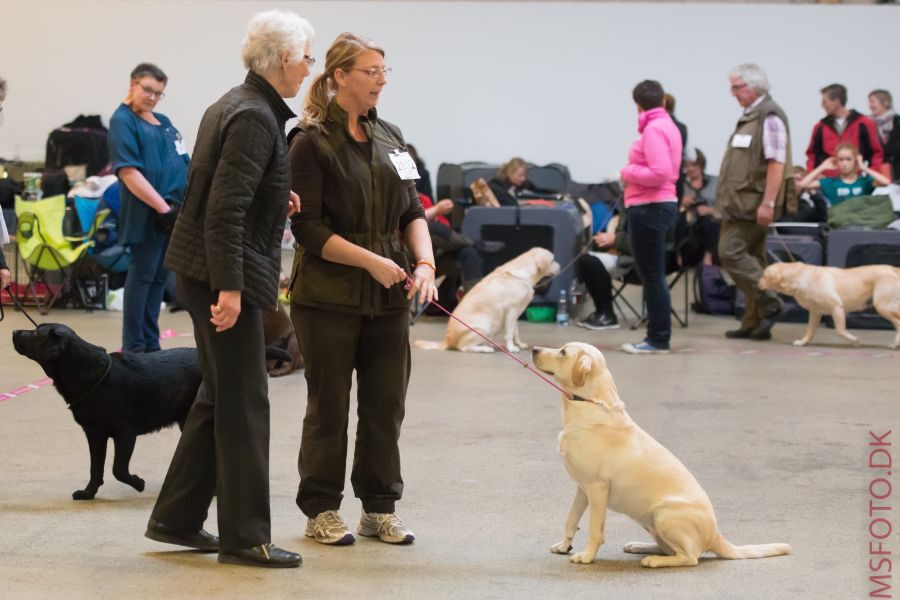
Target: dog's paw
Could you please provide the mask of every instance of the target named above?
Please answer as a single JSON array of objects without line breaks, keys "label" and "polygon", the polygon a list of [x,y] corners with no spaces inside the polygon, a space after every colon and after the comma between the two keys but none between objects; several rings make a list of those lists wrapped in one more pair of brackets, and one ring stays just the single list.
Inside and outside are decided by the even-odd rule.
[{"label": "dog's paw", "polygon": [[649,568],[656,568],[661,566],[665,566],[666,559],[667,557],[653,555],[644,557],[640,562],[641,566]]},{"label": "dog's paw", "polygon": [[139,492],[143,492],[145,488],[145,481],[141,478],[137,476],[131,476],[131,480],[128,483],[129,485]]},{"label": "dog's paw", "polygon": [[91,500],[95,498],[96,492],[88,489],[78,490],[71,495],[74,500]]},{"label": "dog's paw", "polygon": [[567,554],[572,551],[573,546],[569,543],[565,541],[561,541],[550,548],[550,552],[558,554]]},{"label": "dog's paw", "polygon": [[801,347],[806,345],[807,343],[808,342],[802,339],[798,339],[793,341],[793,346],[797,347]]},{"label": "dog's paw", "polygon": [[594,562],[595,555],[584,552],[580,552],[575,554],[570,557],[570,562],[574,564],[590,564]]}]

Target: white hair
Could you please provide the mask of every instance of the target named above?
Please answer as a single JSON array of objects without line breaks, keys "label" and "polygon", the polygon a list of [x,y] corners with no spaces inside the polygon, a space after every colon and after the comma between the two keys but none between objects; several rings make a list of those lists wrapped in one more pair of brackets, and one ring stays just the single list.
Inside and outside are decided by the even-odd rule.
[{"label": "white hair", "polygon": [[245,67],[261,74],[266,73],[278,65],[282,54],[287,52],[291,60],[296,60],[303,55],[307,44],[313,39],[314,31],[310,23],[293,12],[277,10],[269,10],[255,14],[250,20],[246,35],[242,43],[242,59]]},{"label": "white hair", "polygon": [[765,73],[758,65],[751,63],[746,63],[736,66],[729,74],[729,78],[741,78],[750,88],[754,89],[761,94],[768,94],[770,89],[770,85]]}]

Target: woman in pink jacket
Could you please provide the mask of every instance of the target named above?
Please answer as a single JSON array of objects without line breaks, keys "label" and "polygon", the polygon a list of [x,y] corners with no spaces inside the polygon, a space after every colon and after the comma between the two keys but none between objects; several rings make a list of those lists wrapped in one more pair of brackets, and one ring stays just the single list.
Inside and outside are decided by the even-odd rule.
[{"label": "woman in pink jacket", "polygon": [[636,344],[628,343],[623,345],[623,351],[632,354],[668,354],[671,334],[670,297],[665,275],[667,233],[676,221],[677,205],[675,186],[682,160],[682,143],[679,131],[663,106],[664,91],[660,83],[646,79],[633,89],[633,98],[637,105],[639,138],[630,149],[627,164],[619,173],[625,189],[624,201],[627,212],[629,240],[636,267],[644,287],[648,320],[647,336],[644,340]]}]

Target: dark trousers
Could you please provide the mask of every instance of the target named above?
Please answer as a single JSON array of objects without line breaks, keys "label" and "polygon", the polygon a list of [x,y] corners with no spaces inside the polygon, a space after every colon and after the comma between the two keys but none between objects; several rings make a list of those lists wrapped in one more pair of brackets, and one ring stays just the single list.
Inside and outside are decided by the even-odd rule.
[{"label": "dark trousers", "polygon": [[677,204],[673,202],[655,202],[646,204],[628,207],[627,212],[629,241],[636,268],[644,289],[648,321],[646,341],[657,347],[668,349],[671,336],[670,294],[666,278],[666,257],[667,233],[674,224],[677,216]]},{"label": "dark trousers", "polygon": [[300,477],[297,505],[309,518],[327,510],[338,510],[343,497],[348,439],[349,405],[353,371],[357,373],[357,406],[358,422],[351,481],[355,496],[361,499],[365,512],[394,513],[395,502],[401,498],[403,489],[398,441],[405,412],[405,399],[410,370],[408,312],[404,311],[373,317],[315,309],[292,304],[291,316],[304,351],[308,399],[298,462]]},{"label": "dark trousers", "polygon": [[208,284],[178,276],[178,292],[192,319],[203,380],[189,415],[151,517],[186,534],[202,528],[214,493],[217,498],[218,530],[221,547],[227,549],[243,549],[271,542],[268,459],[269,447],[269,412],[262,318],[259,309],[243,304],[236,325],[218,334],[210,321],[210,305],[217,303],[218,294],[210,291]]},{"label": "dark trousers", "polygon": [[128,270],[124,287],[123,312],[123,333],[122,342],[123,350],[131,352],[151,352],[160,350],[158,318],[168,272],[163,265],[168,242],[168,237],[161,241],[133,244],[129,246],[132,260]]},{"label": "dark trousers", "polygon": [[583,282],[595,305],[595,309],[598,314],[611,313],[613,309],[612,302],[612,280],[601,260],[589,254],[585,254],[579,258],[576,264],[578,278]]},{"label": "dark trousers", "polygon": [[757,326],[761,320],[778,313],[782,304],[776,293],[770,290],[763,291],[758,288],[758,283],[767,264],[766,249],[766,239],[768,228],[760,226],[754,221],[722,220],[719,243],[719,255],[721,266],[735,282],[736,286],[744,292],[746,300],[746,309],[741,322],[741,329],[751,329]]}]

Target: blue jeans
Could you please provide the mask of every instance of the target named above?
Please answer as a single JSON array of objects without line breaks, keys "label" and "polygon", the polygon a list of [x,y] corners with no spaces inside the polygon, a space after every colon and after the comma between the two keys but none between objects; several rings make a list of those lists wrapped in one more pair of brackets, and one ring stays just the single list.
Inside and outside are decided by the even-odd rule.
[{"label": "blue jeans", "polygon": [[132,259],[127,275],[124,287],[123,318],[123,350],[131,352],[151,352],[160,350],[158,318],[168,272],[163,265],[168,242],[167,238],[160,242],[133,244],[129,246]]},{"label": "blue jeans", "polygon": [[671,301],[666,276],[666,256],[667,234],[677,219],[677,202],[663,202],[627,207],[627,225],[631,252],[644,289],[648,322],[647,335],[645,341],[657,348],[668,349],[671,336]]}]

